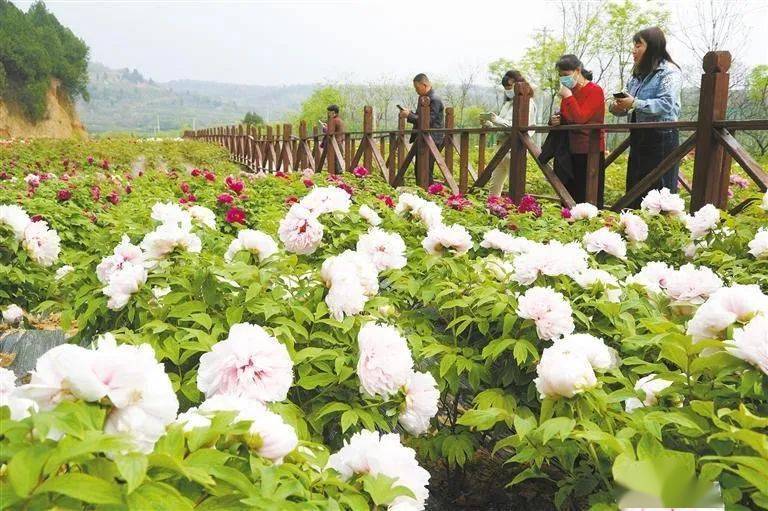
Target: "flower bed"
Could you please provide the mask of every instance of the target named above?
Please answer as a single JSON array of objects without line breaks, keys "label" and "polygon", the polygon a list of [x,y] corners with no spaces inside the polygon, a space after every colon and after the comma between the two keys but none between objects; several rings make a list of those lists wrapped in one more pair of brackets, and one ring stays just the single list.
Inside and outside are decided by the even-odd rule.
[{"label": "flower bed", "polygon": [[751,191],[757,200],[735,218],[710,206],[688,217],[681,197],[662,191],[647,195],[641,211],[619,215],[581,205],[568,210],[527,197],[518,205],[503,199],[450,196],[442,188],[393,190],[364,168],[340,177],[305,174],[251,175],[240,173],[219,148],[192,142],[138,142],[117,139],[94,142],[36,142],[0,147],[0,304],[6,325],[34,323],[40,315],[54,315],[74,338],[40,358],[28,383],[2,372],[2,453],[4,494],[12,506],[201,509],[412,509],[435,508],[616,509],[626,490],[654,495],[670,506],[683,506],[712,490],[732,509],[768,508],[768,379],[768,238],[768,198]]}]

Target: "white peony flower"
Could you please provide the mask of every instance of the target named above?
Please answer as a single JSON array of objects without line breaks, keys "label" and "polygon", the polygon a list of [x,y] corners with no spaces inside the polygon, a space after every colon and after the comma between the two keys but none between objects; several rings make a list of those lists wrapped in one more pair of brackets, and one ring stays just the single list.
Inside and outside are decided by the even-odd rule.
[{"label": "white peony flower", "polygon": [[646,241],[649,229],[647,224],[640,216],[630,212],[625,212],[620,215],[620,223],[628,240],[633,243]]},{"label": "white peony flower", "polygon": [[431,474],[418,465],[415,450],[403,446],[398,435],[393,433],[381,435],[377,432],[364,430],[353,435],[339,451],[330,456],[328,465],[341,474],[342,478],[346,480],[355,475],[370,474],[374,476],[382,475],[395,479],[395,484],[408,488],[416,497],[399,496],[387,506],[389,511],[423,511],[428,495],[427,485]]},{"label": "white peony flower", "polygon": [[338,321],[342,321],[345,316],[351,316],[356,315],[362,312],[369,298],[366,294],[360,280],[353,275],[349,276],[336,278],[330,288],[326,296],[325,301],[329,309],[330,315]]},{"label": "white peony flower", "polygon": [[252,436],[248,440],[248,445],[260,455],[278,464],[282,462],[283,458],[298,446],[298,438],[293,427],[283,421],[281,416],[263,407],[257,409],[252,415],[252,423],[248,433]]},{"label": "white peony flower", "polygon": [[754,257],[759,259],[768,258],[768,229],[760,228],[753,239],[749,243],[749,253]]},{"label": "white peony flower", "polygon": [[514,267],[513,263],[502,258],[491,255],[483,259],[482,260],[486,269],[498,280],[504,282],[509,281],[514,274]]},{"label": "white peony flower", "polygon": [[554,341],[551,349],[563,352],[571,352],[585,356],[595,371],[603,372],[619,368],[620,360],[618,353],[615,349],[608,347],[602,339],[593,336],[589,334],[573,334]]},{"label": "white peony flower", "polygon": [[137,292],[147,279],[147,270],[142,266],[125,262],[122,267],[110,275],[107,286],[102,289],[102,293],[109,298],[107,305],[111,310],[118,310],[124,307],[127,303],[131,295]]},{"label": "white peony flower", "polygon": [[536,326],[538,337],[543,340],[550,340],[572,333],[575,328],[571,306],[560,293],[556,292],[551,287],[534,287],[527,290],[518,300],[517,312],[520,317],[533,320]]},{"label": "white peony flower", "polygon": [[40,179],[38,175],[30,173],[25,176],[24,180],[27,185],[34,188],[35,187],[39,186],[40,182]]},{"label": "white peony flower", "polygon": [[755,366],[768,376],[768,315],[757,315],[742,328],[734,329],[733,338],[727,349],[731,354]]},{"label": "white peony flower", "polygon": [[192,219],[210,229],[216,229],[216,216],[214,212],[208,208],[201,206],[197,205],[193,205],[188,211]]},{"label": "white peony flower", "polygon": [[350,196],[348,192],[338,187],[315,187],[298,203],[316,216],[326,213],[333,212],[348,212],[351,204]]},{"label": "white peony flower", "polygon": [[2,311],[2,317],[4,322],[13,325],[18,324],[22,321],[24,312],[19,306],[15,304],[11,304],[6,308]]},{"label": "white peony flower", "polygon": [[599,215],[599,211],[597,207],[589,203],[580,203],[573,206],[570,210],[570,217],[567,219],[571,222],[584,219],[588,220],[596,217]]},{"label": "white peony flower", "polygon": [[577,274],[572,277],[577,284],[584,289],[593,289],[599,287],[605,288],[606,294],[609,301],[614,302],[619,302],[621,297],[622,291],[618,279],[606,271],[598,269],[589,269]]},{"label": "white peony flower", "polygon": [[202,246],[200,238],[189,230],[190,227],[185,227],[175,223],[164,223],[159,226],[153,231],[145,235],[139,246],[144,250],[146,258],[150,263],[154,263],[162,259],[178,247],[191,253],[200,253]]},{"label": "white peony flower", "polygon": [[29,416],[32,412],[36,412],[38,408],[35,402],[20,396],[15,383],[16,378],[14,372],[4,368],[0,368],[0,407],[8,406],[10,410],[10,420],[19,421]]},{"label": "white peony flower", "polygon": [[324,231],[323,226],[312,212],[300,204],[294,204],[284,218],[280,221],[278,232],[279,237],[288,251],[302,255],[312,254],[321,244]]},{"label": "white peony flower", "polygon": [[395,211],[398,215],[409,214],[414,218],[418,219],[426,225],[428,229],[442,224],[442,210],[439,205],[421,198],[413,194],[408,193],[404,193],[400,195]]},{"label": "white peony flower", "polygon": [[421,435],[429,429],[430,420],[438,413],[438,401],[440,395],[436,381],[430,373],[413,372],[405,386],[405,409],[399,414],[399,422],[405,430],[414,435]]},{"label": "white peony flower", "polygon": [[368,257],[379,272],[391,269],[400,269],[406,266],[407,260],[405,256],[406,247],[405,243],[400,235],[396,233],[388,233],[374,226],[365,234],[360,237],[356,246],[356,251]]},{"label": "white peony flower", "polygon": [[654,374],[650,374],[638,380],[633,388],[636,390],[642,390],[645,395],[643,401],[635,397],[630,398],[625,401],[625,407],[627,412],[646,406],[653,406],[657,404],[658,400],[657,395],[664,390],[673,384],[671,381],[659,378]]},{"label": "white peony flower", "polygon": [[683,306],[698,305],[704,302],[710,295],[723,286],[722,280],[708,267],[697,267],[691,264],[686,264],[668,274],[666,284],[666,292],[675,306]]},{"label": "white peony flower", "polygon": [[233,260],[235,254],[242,250],[248,251],[258,256],[259,261],[261,262],[278,252],[278,246],[272,237],[261,231],[248,229],[239,231],[237,238],[231,242],[224,256],[224,260],[229,263]]},{"label": "white peony flower", "polygon": [[151,289],[152,294],[156,300],[159,300],[171,292],[171,287],[167,286],[163,287],[156,286]]},{"label": "white peony flower", "polygon": [[531,285],[539,275],[554,276],[566,275],[571,276],[582,272],[588,268],[588,253],[576,242],[564,244],[552,239],[549,243],[543,244],[537,243],[531,246],[528,251],[516,257],[513,262],[515,269],[514,280],[523,285]]},{"label": "white peony flower", "polygon": [[108,284],[111,277],[114,273],[122,269],[126,263],[140,266],[144,264],[144,255],[140,247],[133,245],[127,235],[123,235],[120,242],[113,251],[113,254],[102,259],[96,269],[97,276],[100,282],[104,284]]},{"label": "white peony flower", "polygon": [[367,205],[362,205],[359,209],[359,213],[369,224],[373,226],[377,226],[381,224],[382,220],[376,211]]},{"label": "white peony flower", "polygon": [[768,192],[767,190],[762,199],[761,205],[761,209],[768,211]]},{"label": "white peony flower", "polygon": [[716,339],[730,326],[736,322],[745,323],[758,314],[768,314],[768,298],[757,285],[735,285],[730,287],[718,289],[697,309],[687,327],[687,334],[691,335],[694,342],[709,339]]},{"label": "white peony flower", "polygon": [[626,244],[619,234],[611,231],[606,226],[594,232],[585,234],[583,240],[586,250],[591,253],[605,252],[620,259],[626,259],[626,253],[627,249]]},{"label": "white peony flower", "polygon": [[501,250],[506,254],[511,254],[518,255],[527,253],[539,244],[524,237],[516,237],[497,229],[493,229],[485,233],[480,246],[484,248]]},{"label": "white peony flower", "polygon": [[33,260],[42,266],[47,267],[51,266],[57,261],[60,251],[60,238],[55,230],[49,229],[47,223],[43,221],[29,223],[24,232],[23,246]]},{"label": "white peony flower", "polygon": [[597,386],[597,378],[588,358],[580,352],[551,347],[544,350],[536,369],[537,377],[534,381],[537,389],[542,399],[546,398],[571,397],[583,391]]},{"label": "white peony flower", "polygon": [[26,229],[32,222],[28,214],[20,206],[14,205],[0,205],[0,225],[7,225],[13,232],[15,237],[18,241],[22,241],[24,237],[24,233]]},{"label": "white peony flower", "polygon": [[472,248],[473,244],[471,237],[466,228],[458,224],[454,224],[450,226],[440,224],[429,228],[426,238],[422,241],[422,245],[427,252],[432,255],[443,255],[446,250],[452,251],[457,255],[461,255],[466,253]]},{"label": "white peony flower", "polygon": [[358,357],[357,371],[362,390],[369,396],[380,396],[387,397],[397,393],[409,380],[413,371],[413,360],[407,342],[394,327],[372,323],[367,323],[361,327],[358,337],[359,359]]},{"label": "white peony flower", "polygon": [[189,231],[191,228],[192,217],[190,213],[184,210],[179,204],[171,203],[162,203],[158,202],[153,205],[151,213],[151,218],[163,224],[167,224],[172,225],[184,231]]},{"label": "white peony flower", "polygon": [[716,227],[720,219],[720,210],[711,204],[706,204],[693,215],[685,215],[684,220],[686,227],[691,233],[692,239],[699,239],[707,235],[710,231]]},{"label": "white peony flower", "polygon": [[67,275],[73,271],[75,269],[70,265],[64,265],[62,266],[56,270],[55,275],[55,280],[58,281],[62,279]]},{"label": "white peony flower", "polygon": [[684,214],[685,205],[684,200],[677,194],[672,194],[668,188],[663,188],[660,190],[652,190],[645,196],[641,202],[641,209],[646,211],[653,215],[657,215],[662,213],[666,213],[672,216],[678,216]]},{"label": "white peony flower", "polygon": [[625,285],[637,284],[645,288],[648,293],[661,293],[667,282],[668,277],[674,270],[664,262],[653,261],[647,263],[638,273],[626,278]]},{"label": "white peony flower", "polygon": [[130,407],[114,409],[109,415],[105,424],[104,432],[111,434],[125,434],[131,441],[135,450],[145,454],[149,454],[153,451],[155,443],[165,434],[166,423],[152,416],[144,409],[140,406],[128,406]]},{"label": "white peony flower", "polygon": [[293,364],[285,346],[259,326],[247,323],[241,323],[232,326],[226,339],[215,344],[210,351],[201,356],[197,380],[199,389],[208,397],[220,394],[231,394],[264,402],[279,401],[286,399],[288,391],[293,383]]},{"label": "white peony flower", "polygon": [[320,274],[327,287],[332,287],[336,282],[343,281],[347,282],[351,279],[356,279],[362,287],[363,291],[366,296],[374,296],[379,291],[377,267],[372,260],[367,254],[351,250],[347,250],[338,255],[330,257],[322,263]]}]

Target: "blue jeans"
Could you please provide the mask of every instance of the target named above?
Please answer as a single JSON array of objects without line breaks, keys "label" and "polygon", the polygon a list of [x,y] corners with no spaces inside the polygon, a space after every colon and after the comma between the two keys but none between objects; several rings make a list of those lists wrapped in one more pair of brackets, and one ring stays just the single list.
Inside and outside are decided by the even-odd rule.
[{"label": "blue jeans", "polygon": [[[630,190],[655,168],[667,156],[679,146],[679,132],[675,129],[638,129],[630,131],[630,150],[626,181],[626,189]],[[676,163],[665,173],[637,199],[629,206],[633,208],[639,208],[642,198],[652,189],[668,188],[671,192],[676,193],[678,188],[679,163]]]}]

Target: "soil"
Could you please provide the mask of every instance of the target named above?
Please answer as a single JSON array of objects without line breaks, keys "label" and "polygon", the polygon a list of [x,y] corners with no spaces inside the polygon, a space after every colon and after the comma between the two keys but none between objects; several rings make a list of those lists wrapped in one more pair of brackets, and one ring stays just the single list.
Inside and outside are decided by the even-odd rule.
[{"label": "soil", "polygon": [[23,114],[19,106],[0,100],[0,139],[9,138],[83,138],[87,136],[85,128],[77,116],[74,106],[67,96],[59,89],[60,81],[53,79],[47,94],[47,111],[44,119],[36,123],[30,122]]}]

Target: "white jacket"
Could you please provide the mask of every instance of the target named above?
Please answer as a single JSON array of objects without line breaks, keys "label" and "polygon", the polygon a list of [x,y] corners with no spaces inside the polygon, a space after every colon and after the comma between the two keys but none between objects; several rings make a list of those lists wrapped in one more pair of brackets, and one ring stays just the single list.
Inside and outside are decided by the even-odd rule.
[{"label": "white jacket", "polygon": [[[495,127],[511,127],[513,122],[513,100],[505,100],[498,115],[493,117],[490,121]],[[531,98],[529,104],[529,108],[528,125],[535,125],[537,121],[537,111],[535,102],[533,98]]]}]

